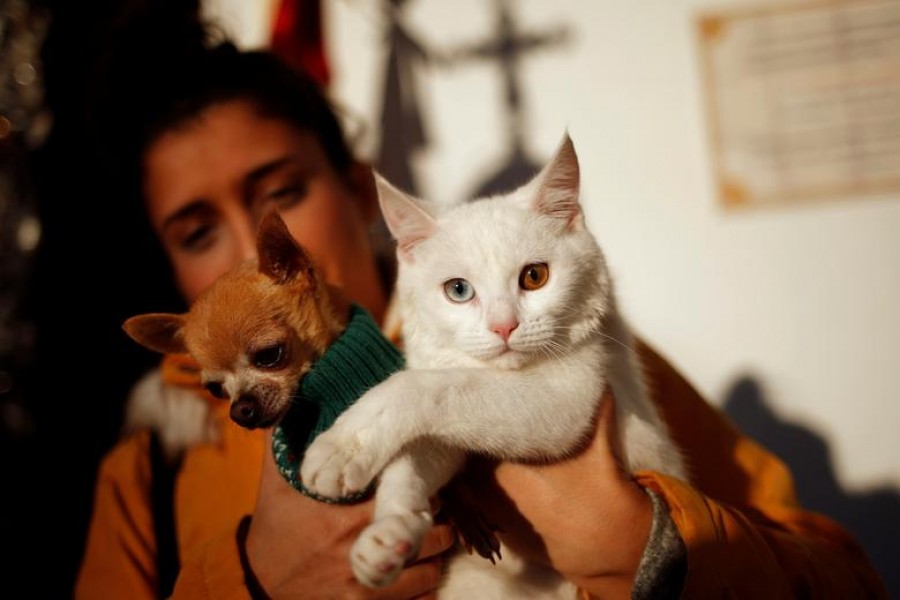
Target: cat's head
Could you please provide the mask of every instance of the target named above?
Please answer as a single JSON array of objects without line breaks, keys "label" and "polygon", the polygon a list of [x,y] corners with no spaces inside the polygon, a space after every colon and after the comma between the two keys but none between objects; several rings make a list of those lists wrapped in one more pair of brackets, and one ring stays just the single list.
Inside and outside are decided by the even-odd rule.
[{"label": "cat's head", "polygon": [[532,181],[511,193],[444,208],[415,200],[378,177],[380,204],[388,226],[397,241],[399,268],[398,287],[404,311],[406,344],[445,358],[455,365],[483,363],[502,368],[520,368],[536,360],[562,357],[573,345],[600,327],[602,319],[612,303],[611,286],[602,254],[592,235],[587,231],[579,198],[580,177],[577,154],[567,134],[554,157]]}]

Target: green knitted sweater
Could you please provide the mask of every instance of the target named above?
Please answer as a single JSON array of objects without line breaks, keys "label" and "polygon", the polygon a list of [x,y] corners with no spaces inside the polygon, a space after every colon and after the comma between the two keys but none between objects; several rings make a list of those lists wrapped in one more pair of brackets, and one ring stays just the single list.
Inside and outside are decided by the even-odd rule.
[{"label": "green knitted sweater", "polygon": [[360,500],[368,494],[369,490],[339,499],[324,498],[305,488],[300,480],[299,468],[305,451],[316,437],[331,426],[340,414],[349,407],[368,390],[404,367],[403,356],[382,334],[378,326],[366,310],[355,304],[351,306],[348,324],[344,332],[328,349],[301,381],[297,395],[288,412],[273,432],[272,443],[275,460],[281,474],[293,487],[308,496],[324,502],[345,504]]}]

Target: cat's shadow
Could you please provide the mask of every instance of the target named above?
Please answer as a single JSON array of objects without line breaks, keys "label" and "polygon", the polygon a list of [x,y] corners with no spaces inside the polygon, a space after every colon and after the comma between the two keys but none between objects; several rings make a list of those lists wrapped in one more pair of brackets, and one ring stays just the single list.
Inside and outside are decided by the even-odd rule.
[{"label": "cat's shadow", "polygon": [[900,536],[900,490],[886,486],[863,492],[848,492],[842,488],[835,475],[830,449],[825,437],[804,424],[786,421],[778,416],[766,400],[762,386],[752,377],[746,376],[737,380],[730,389],[723,405],[723,410],[741,430],[781,458],[792,472],[799,500],[804,507],[829,516],[848,529],[863,546],[872,562],[883,578],[890,597],[900,599],[900,570],[896,569],[896,544]]}]

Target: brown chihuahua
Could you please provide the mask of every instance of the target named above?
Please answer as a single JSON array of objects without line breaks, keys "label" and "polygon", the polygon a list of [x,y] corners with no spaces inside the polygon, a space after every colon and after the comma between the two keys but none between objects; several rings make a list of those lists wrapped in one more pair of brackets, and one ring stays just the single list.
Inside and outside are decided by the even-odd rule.
[{"label": "brown chihuahua", "polygon": [[238,424],[247,428],[268,427],[277,424],[290,406],[302,377],[345,328],[349,304],[337,290],[324,284],[307,254],[294,240],[278,213],[273,211],[263,218],[257,240],[258,259],[247,260],[221,277],[195,301],[189,312],[184,314],[146,314],[130,318],[124,324],[125,331],[136,341],[149,349],[163,353],[188,353],[200,364],[204,388],[213,396],[231,401],[230,416]]}]

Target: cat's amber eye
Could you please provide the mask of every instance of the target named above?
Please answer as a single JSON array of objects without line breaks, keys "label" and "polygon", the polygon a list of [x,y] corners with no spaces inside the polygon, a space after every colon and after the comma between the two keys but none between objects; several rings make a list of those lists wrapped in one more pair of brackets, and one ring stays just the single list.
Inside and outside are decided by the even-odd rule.
[{"label": "cat's amber eye", "polygon": [[549,278],[549,268],[547,264],[543,263],[527,264],[522,270],[519,277],[519,284],[520,288],[527,291],[531,291],[539,289],[545,285]]},{"label": "cat's amber eye", "polygon": [[220,399],[228,399],[228,395],[220,382],[207,382],[203,386],[209,394],[210,393],[213,397]]},{"label": "cat's amber eye", "polygon": [[280,367],[284,359],[285,353],[285,348],[284,344],[278,344],[261,349],[255,352],[252,357],[252,362],[254,367],[259,368],[272,369]]},{"label": "cat's amber eye", "polygon": [[455,303],[462,303],[467,302],[475,296],[475,292],[474,288],[467,280],[460,278],[456,278],[448,280],[444,284],[444,291],[447,298]]}]

